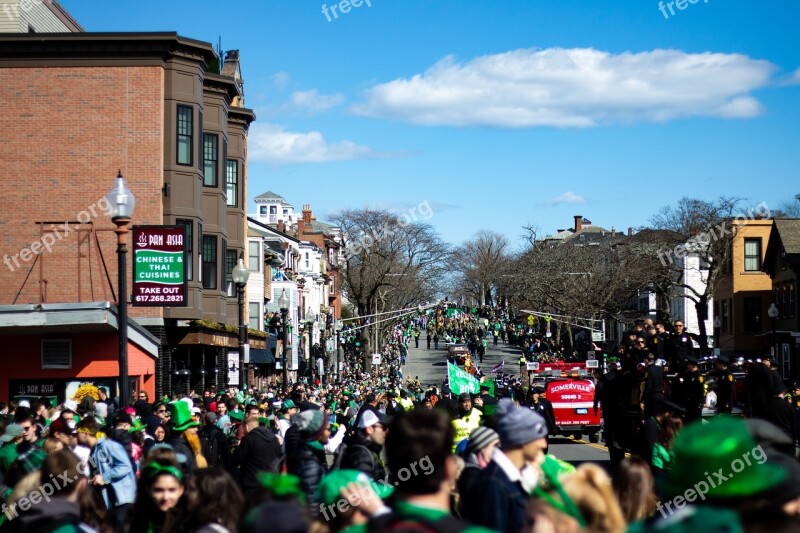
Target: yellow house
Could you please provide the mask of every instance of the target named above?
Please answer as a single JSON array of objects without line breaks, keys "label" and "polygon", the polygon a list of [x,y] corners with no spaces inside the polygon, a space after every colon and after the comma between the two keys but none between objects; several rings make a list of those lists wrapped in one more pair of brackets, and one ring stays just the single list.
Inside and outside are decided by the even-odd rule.
[{"label": "yellow house", "polygon": [[772,279],[762,269],[773,224],[773,219],[736,219],[728,222],[733,234],[730,258],[727,266],[723,267],[723,276],[718,283],[714,296],[715,327],[718,337],[721,354],[733,356],[756,357],[769,352],[772,325],[768,316],[768,310],[772,301]]}]

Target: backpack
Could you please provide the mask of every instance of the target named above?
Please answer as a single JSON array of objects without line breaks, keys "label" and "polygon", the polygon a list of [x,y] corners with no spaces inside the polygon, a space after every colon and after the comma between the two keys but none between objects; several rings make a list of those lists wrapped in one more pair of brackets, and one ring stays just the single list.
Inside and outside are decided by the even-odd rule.
[{"label": "backpack", "polygon": [[367,526],[367,532],[373,533],[459,533],[473,526],[468,523],[458,519],[451,515],[447,515],[437,520],[430,520],[422,516],[406,517],[400,516],[394,513],[387,513],[370,520]]},{"label": "backpack", "polygon": [[219,465],[221,458],[221,454],[219,447],[218,439],[216,437],[216,431],[212,430],[199,432],[198,435],[200,439],[202,454],[207,460],[209,466],[215,466]]}]

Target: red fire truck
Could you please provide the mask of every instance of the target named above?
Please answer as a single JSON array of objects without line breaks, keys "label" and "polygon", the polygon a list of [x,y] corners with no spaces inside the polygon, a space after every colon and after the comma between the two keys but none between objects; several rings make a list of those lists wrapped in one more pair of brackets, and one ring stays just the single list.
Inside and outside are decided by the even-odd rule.
[{"label": "red fire truck", "polygon": [[560,361],[555,363],[540,363],[538,370],[533,370],[531,375],[533,384],[544,388],[544,395],[552,404],[558,433],[565,436],[572,436],[577,439],[587,434],[591,443],[598,443],[601,424],[601,413],[599,407],[596,415],[593,409],[595,390],[595,382],[593,377],[587,372],[586,363],[566,363]]}]

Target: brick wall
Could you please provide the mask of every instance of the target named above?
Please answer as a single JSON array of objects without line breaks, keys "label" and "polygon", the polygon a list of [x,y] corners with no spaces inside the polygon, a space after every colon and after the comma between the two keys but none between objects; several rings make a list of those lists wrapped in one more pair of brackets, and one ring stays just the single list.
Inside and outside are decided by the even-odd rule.
[{"label": "brick wall", "polygon": [[[6,186],[0,202],[0,304],[39,303],[41,291],[49,302],[112,300],[108,277],[116,290],[117,267],[116,239],[110,219],[103,213],[101,201],[113,186],[117,170],[121,170],[136,198],[136,207],[132,224],[163,224],[162,194],[164,95],[163,69],[159,67],[124,67],[0,68],[0,102],[4,103],[0,117],[0,179]],[[88,244],[90,232],[67,231],[62,227],[45,239],[54,242],[50,251],[41,252],[34,269],[34,256],[25,251],[41,238],[37,221],[87,221],[97,230],[97,243]],[[131,308],[131,316],[160,316],[160,309]],[[128,268],[130,288],[130,255]]]}]

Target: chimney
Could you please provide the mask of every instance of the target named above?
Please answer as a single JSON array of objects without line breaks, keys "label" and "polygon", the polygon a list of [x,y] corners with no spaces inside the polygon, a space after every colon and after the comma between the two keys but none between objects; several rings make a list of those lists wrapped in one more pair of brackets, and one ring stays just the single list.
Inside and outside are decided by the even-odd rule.
[{"label": "chimney", "polygon": [[616,232],[614,227],[612,226],[611,234],[611,238],[614,238],[616,236]]},{"label": "chimney", "polygon": [[302,214],[302,218],[304,223],[310,225],[312,220],[312,211],[310,205],[311,204],[304,204]]},{"label": "chimney", "polygon": [[574,218],[574,229],[575,233],[580,232],[582,229],[582,219],[583,219],[582,215],[575,215]]},{"label": "chimney", "polygon": [[629,227],[627,232],[627,236],[630,237],[633,235],[632,230],[632,229],[633,228]]},{"label": "chimney", "polygon": [[285,223],[281,218],[277,223],[277,230],[280,232],[285,233]]}]

